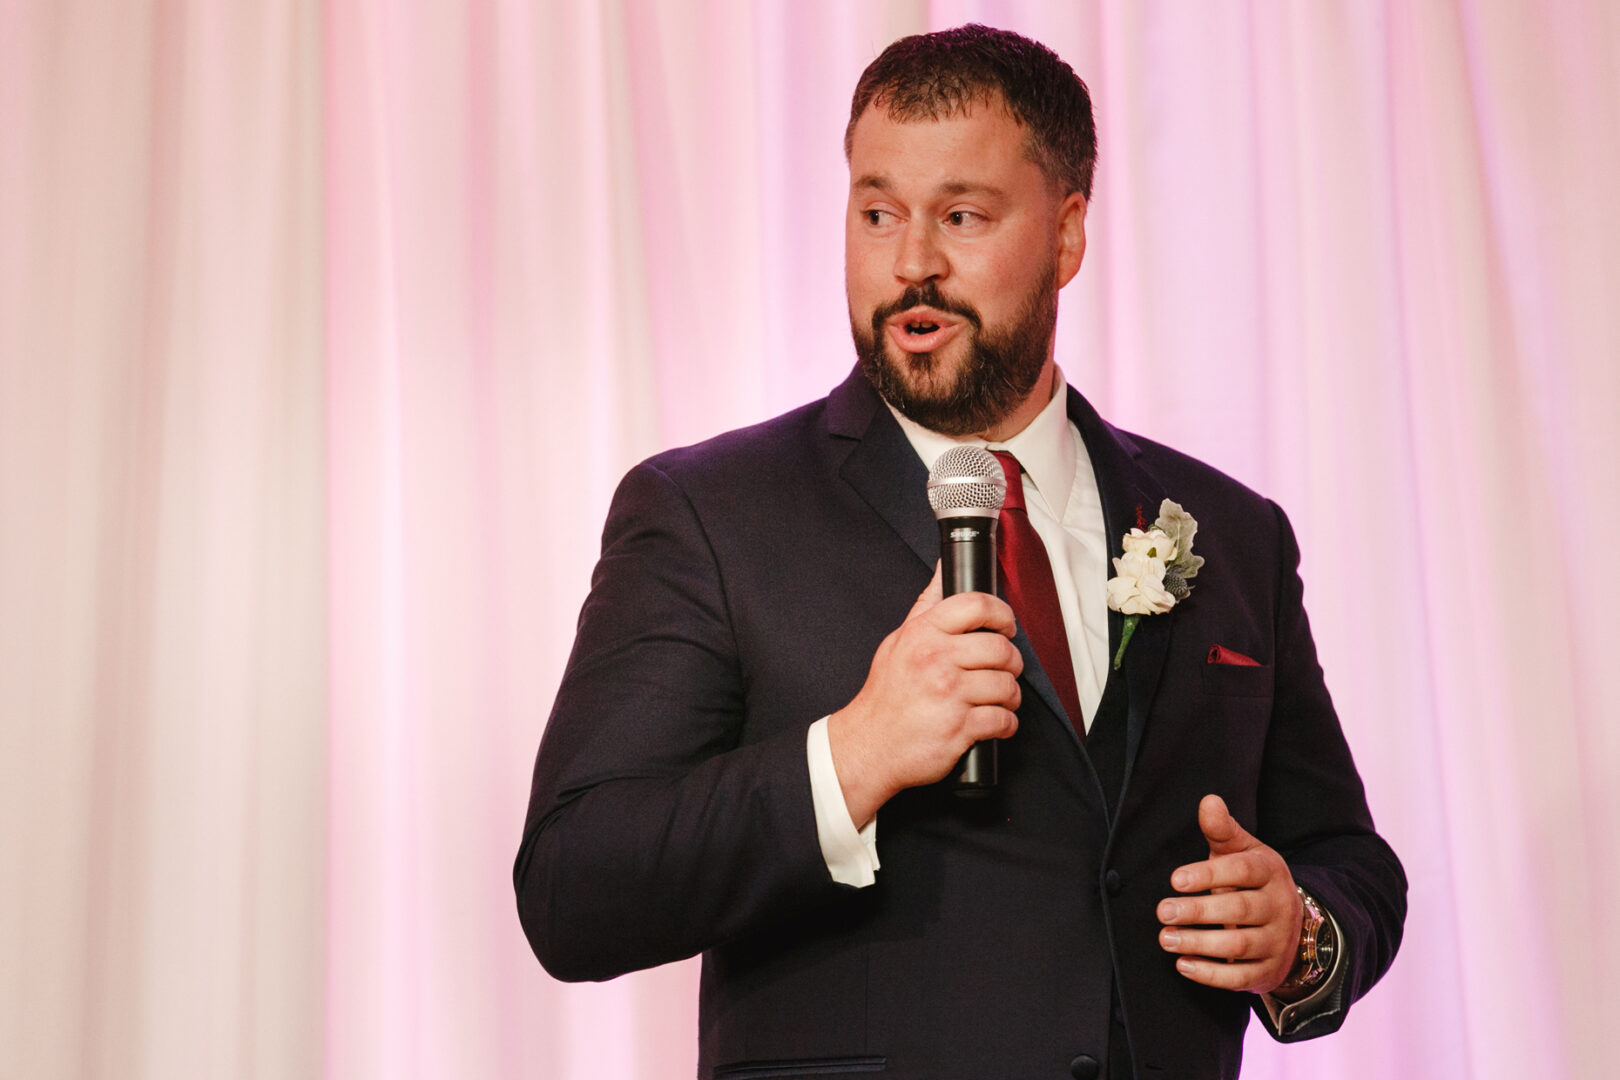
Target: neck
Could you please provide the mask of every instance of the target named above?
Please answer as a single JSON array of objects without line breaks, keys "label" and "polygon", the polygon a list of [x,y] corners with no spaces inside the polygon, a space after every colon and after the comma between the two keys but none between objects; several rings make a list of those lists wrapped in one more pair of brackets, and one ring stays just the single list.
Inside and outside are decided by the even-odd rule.
[{"label": "neck", "polygon": [[1011,413],[995,425],[978,434],[988,442],[997,443],[1009,440],[1027,428],[1047,405],[1058,390],[1058,370],[1049,356],[1041,374],[1030,392]]}]

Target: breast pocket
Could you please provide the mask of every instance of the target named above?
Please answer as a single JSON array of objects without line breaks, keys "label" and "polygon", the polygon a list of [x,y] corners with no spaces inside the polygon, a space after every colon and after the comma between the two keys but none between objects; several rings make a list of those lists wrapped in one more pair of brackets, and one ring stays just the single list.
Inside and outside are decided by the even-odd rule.
[{"label": "breast pocket", "polygon": [[1245,666],[1221,664],[1204,664],[1202,672],[1202,689],[1207,694],[1226,697],[1268,698],[1272,695],[1274,670],[1269,665]]}]

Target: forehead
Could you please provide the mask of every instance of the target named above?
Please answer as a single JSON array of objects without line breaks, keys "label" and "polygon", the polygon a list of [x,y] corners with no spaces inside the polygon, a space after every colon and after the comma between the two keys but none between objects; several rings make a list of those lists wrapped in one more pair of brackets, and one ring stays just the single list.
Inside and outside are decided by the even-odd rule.
[{"label": "forehead", "polygon": [[1026,130],[998,100],[991,103],[978,103],[960,111],[936,118],[895,119],[883,102],[875,102],[864,111],[853,129],[850,151],[851,190],[873,186],[957,186],[979,184],[1002,188],[1044,185],[1044,175],[1028,153]]}]

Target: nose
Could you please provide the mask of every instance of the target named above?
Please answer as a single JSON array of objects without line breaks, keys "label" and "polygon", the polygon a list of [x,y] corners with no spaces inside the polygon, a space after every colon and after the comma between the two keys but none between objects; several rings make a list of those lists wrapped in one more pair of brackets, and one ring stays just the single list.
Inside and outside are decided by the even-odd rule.
[{"label": "nose", "polygon": [[940,245],[935,223],[919,216],[906,223],[896,256],[894,271],[896,278],[909,284],[918,284],[945,276],[948,270],[948,262]]}]

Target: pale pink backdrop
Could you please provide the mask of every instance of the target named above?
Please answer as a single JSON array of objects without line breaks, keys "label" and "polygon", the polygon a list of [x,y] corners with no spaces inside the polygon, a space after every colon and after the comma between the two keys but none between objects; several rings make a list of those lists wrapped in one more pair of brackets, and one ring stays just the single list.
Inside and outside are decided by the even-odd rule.
[{"label": "pale pink backdrop", "polygon": [[616,479],[643,455],[765,417],[823,394],[852,363],[841,285],[842,124],[857,73],[894,36],[979,19],[1039,36],[1083,73],[1097,101],[1102,153],[1085,267],[1062,301],[1059,362],[1108,417],[1196,453],[1280,500],[1296,521],[1317,640],[1380,825],[1405,859],[1412,886],[1407,941],[1392,973],[1332,1040],[1278,1049],[1255,1030],[1246,1077],[1604,1077],[1620,950],[1611,926],[1620,883],[1620,712],[1613,687],[1620,601],[1620,339],[1614,305],[1620,233],[1620,13],[1604,2],[1129,3],[710,2],[0,0],[0,945],[0,1076],[632,1079],[693,1073],[695,963],[575,988],[546,978],[519,933],[508,883],[531,767]]}]

